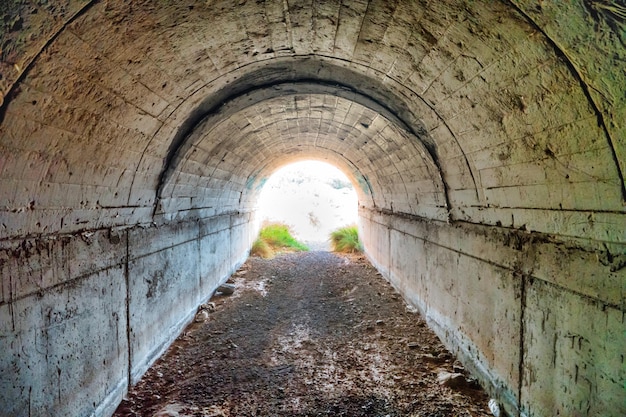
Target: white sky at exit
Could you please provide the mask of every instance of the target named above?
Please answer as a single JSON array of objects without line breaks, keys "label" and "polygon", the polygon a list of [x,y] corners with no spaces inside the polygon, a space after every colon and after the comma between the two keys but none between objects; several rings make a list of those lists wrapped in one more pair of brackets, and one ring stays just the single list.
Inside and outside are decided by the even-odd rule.
[{"label": "white sky at exit", "polygon": [[300,240],[307,242],[324,242],[328,240],[330,232],[340,227],[357,223],[358,201],[356,193],[346,177],[340,170],[329,164],[317,161],[305,161],[288,165],[275,172],[268,180],[262,190],[259,202],[259,213],[261,222],[282,222],[290,226],[295,237]]}]

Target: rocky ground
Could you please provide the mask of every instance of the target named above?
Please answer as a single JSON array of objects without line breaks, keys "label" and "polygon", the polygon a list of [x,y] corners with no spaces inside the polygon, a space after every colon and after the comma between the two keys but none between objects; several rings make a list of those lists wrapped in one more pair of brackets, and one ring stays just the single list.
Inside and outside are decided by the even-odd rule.
[{"label": "rocky ground", "polygon": [[270,260],[251,258],[230,278],[236,289],[233,295],[215,295],[167,352],[132,390],[116,411],[115,416],[202,416],[206,417],[229,416],[409,416],[432,417],[455,416],[488,416],[488,397],[446,350],[419,314],[407,307],[403,300],[366,260],[359,256],[337,255],[322,251],[304,253],[284,254]]}]

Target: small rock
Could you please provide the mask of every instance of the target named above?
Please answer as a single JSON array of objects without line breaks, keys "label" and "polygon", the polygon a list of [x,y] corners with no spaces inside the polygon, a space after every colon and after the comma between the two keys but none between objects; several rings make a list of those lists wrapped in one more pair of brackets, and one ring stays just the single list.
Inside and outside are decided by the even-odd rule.
[{"label": "small rock", "polygon": [[[407,304],[406,306],[405,304],[405,312],[410,314],[414,314],[418,313],[419,310],[415,307]],[[419,320],[418,325],[418,326],[422,327],[426,324],[421,320]]]},{"label": "small rock", "polygon": [[213,312],[216,310],[216,306],[215,303],[211,302],[208,302],[201,305],[199,310],[206,310],[209,312]]},{"label": "small rock", "polygon": [[501,414],[500,409],[498,402],[494,399],[490,399],[489,403],[488,401],[488,406],[492,414],[496,417],[500,417]]},{"label": "small rock", "polygon": [[452,358],[451,354],[448,352],[442,352],[437,355],[437,358],[443,361],[448,360]]},{"label": "small rock", "polygon": [[217,292],[219,292],[225,295],[231,295],[234,293],[235,289],[235,285],[226,283],[221,285],[217,288]]},{"label": "small rock", "polygon": [[379,319],[380,320],[376,320],[376,325],[384,325],[385,323],[384,321]]},{"label": "small rock", "polygon": [[466,384],[466,381],[464,375],[460,373],[453,373],[445,371],[438,372],[437,378],[440,385],[446,386],[452,388],[459,387]]},{"label": "small rock", "polygon": [[203,309],[196,314],[194,322],[203,322],[209,318],[209,313],[208,311]]},{"label": "small rock", "polygon": [[409,349],[415,349],[419,347],[421,345],[417,342],[409,342],[407,345]]},{"label": "small rock", "polygon": [[417,356],[418,358],[430,361],[436,361],[437,359],[434,355],[427,353],[425,354],[420,354]]},{"label": "small rock", "polygon": [[179,411],[181,411],[182,407],[176,404],[168,404],[154,415],[154,417],[179,417],[180,415]]}]

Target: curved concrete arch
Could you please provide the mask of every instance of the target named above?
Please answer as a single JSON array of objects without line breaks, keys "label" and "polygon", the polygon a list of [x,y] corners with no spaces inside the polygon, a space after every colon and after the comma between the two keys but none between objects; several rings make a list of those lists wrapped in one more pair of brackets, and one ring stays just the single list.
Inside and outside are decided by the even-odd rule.
[{"label": "curved concrete arch", "polygon": [[[623,332],[626,228],[624,197],[626,110],[623,34],[609,9],[595,8],[589,1],[555,2],[441,0],[300,1],[105,1],[69,0],[62,2],[15,2],[1,9],[0,164],[0,369],[7,378],[0,383],[0,409],[17,415],[21,412],[106,416],[211,291],[245,258],[254,234],[254,202],[257,185],[278,166],[306,155],[334,162],[362,186],[360,222],[366,253],[379,270],[424,314],[440,336],[513,415],[626,414],[622,402],[624,371],[620,336]],[[212,121],[231,108],[230,113],[193,147],[185,143],[202,120]],[[263,113],[263,105],[286,98],[284,117]],[[358,119],[362,116],[382,129],[367,136]],[[156,197],[167,207],[155,216]],[[327,101],[329,110],[316,109],[318,99]],[[245,126],[244,116],[257,126]]]},{"label": "curved concrete arch", "polygon": [[[310,77],[317,80],[346,80],[387,105],[418,131],[424,126],[441,160],[452,219],[477,223],[524,225],[533,230],[555,233],[554,224],[563,224],[571,214],[577,224],[592,212],[601,211],[610,216],[621,212],[622,203],[612,198],[614,186],[621,187],[617,168],[595,164],[591,172],[583,166],[586,159],[575,154],[585,152],[601,159],[611,154],[610,147],[599,148],[602,132],[592,130],[584,114],[583,93],[561,105],[574,115],[555,121],[547,107],[555,104],[527,106],[528,95],[560,97],[553,84],[562,79],[568,87],[580,84],[550,48],[526,37],[536,31],[515,12],[496,2],[478,11],[453,2],[444,6],[463,19],[439,18],[427,7],[415,10],[402,3],[394,4],[395,14],[384,18],[397,25],[398,37],[385,42],[377,40],[381,53],[390,54],[392,65],[377,59],[366,41],[356,41],[353,58],[339,45],[333,53],[324,48],[300,49],[284,53],[242,54],[239,60],[230,59],[244,44],[236,41],[230,48],[220,42],[228,61],[207,56],[201,22],[214,12],[205,6],[195,8],[193,14],[176,5],[150,9],[148,22],[136,20],[144,8],[112,3],[96,4],[65,25],[28,73],[20,78],[27,91],[13,108],[12,115],[29,103],[46,103],[45,92],[59,83],[51,78],[58,76],[71,80],[73,76],[65,73],[41,77],[49,56],[61,55],[76,58],[75,73],[84,73],[79,88],[89,91],[99,88],[88,78],[88,71],[123,68],[117,79],[130,80],[143,75],[142,91],[151,105],[107,85],[122,101],[109,94],[84,98],[112,102],[118,107],[132,102],[134,108],[90,114],[71,105],[75,95],[59,103],[71,109],[60,117],[71,121],[98,120],[87,124],[87,135],[77,131],[74,141],[88,140],[87,147],[102,155],[95,163],[111,177],[103,181],[87,176],[89,183],[79,185],[87,195],[90,189],[119,184],[115,199],[70,201],[60,207],[28,197],[12,199],[7,206],[16,211],[35,203],[37,210],[63,210],[69,217],[62,224],[122,225],[117,219],[132,215],[136,222],[149,221],[146,213],[153,211],[160,173],[184,133],[207,108],[206,97],[222,99],[238,92],[239,87],[262,85],[273,78],[254,77],[254,69],[281,60],[325,60],[332,65],[313,65],[307,74],[305,65],[275,66],[276,77]],[[170,81],[156,86],[143,69],[132,70],[139,45],[149,36],[134,27],[142,27],[159,38],[143,54],[149,67],[167,63],[155,53],[177,58],[187,65],[195,65],[200,78],[173,100],[165,100],[172,76],[166,77],[163,68],[153,69]],[[100,46],[102,32],[94,34],[87,22],[97,19],[105,27],[119,25],[115,39],[129,38],[127,50],[120,52]],[[68,165],[67,171],[44,179],[46,186],[63,188],[64,176],[78,170],[93,170],[61,153],[57,156],[43,151],[41,157],[53,159],[53,164]],[[123,160],[106,155],[115,153],[110,149],[100,152],[99,134],[104,129],[117,146],[133,145],[129,151],[138,156]],[[482,80],[495,76],[507,58],[520,61],[501,84],[515,87],[520,93],[483,84]],[[569,196],[577,194],[588,182],[604,184],[591,204],[561,198],[561,187],[567,187]],[[59,227],[43,212],[24,228],[24,234],[52,232]],[[527,71],[546,65],[546,58],[555,69],[538,87],[528,83]],[[568,136],[561,129],[581,130],[575,146],[565,143],[551,144],[552,138]],[[215,18],[227,24],[238,17],[224,6]],[[594,224],[594,237],[610,235],[603,220]],[[103,209],[100,220],[94,221],[88,212],[79,215],[84,205],[88,210]],[[518,170],[530,173],[527,180],[508,169],[508,163],[518,164]],[[562,177],[558,185],[549,184],[544,179],[560,172]],[[581,237],[585,234],[574,228],[562,231],[566,236]],[[86,65],[84,56],[107,65]],[[184,71],[184,75],[197,73],[193,66]],[[40,193],[35,180],[28,188]],[[70,94],[69,88],[61,88],[61,97]],[[442,54],[424,53],[425,46]],[[441,29],[431,25],[443,19]],[[490,22],[488,31],[479,22]],[[466,124],[466,113],[475,115]],[[3,107],[11,113],[9,101]],[[361,19],[357,14],[345,19]],[[44,77],[46,82],[30,82]],[[29,151],[40,152],[35,145]]]},{"label": "curved concrete arch", "polygon": [[[217,154],[220,146],[227,147],[223,142],[241,143],[247,135],[253,138],[258,129],[270,132],[276,131],[280,140],[294,141],[298,134],[285,133],[275,129],[276,123],[286,120],[297,119],[300,125],[306,125],[310,122],[306,118],[298,117],[296,112],[286,109],[282,109],[272,102],[277,98],[317,97],[318,102],[323,103],[323,97],[328,95],[336,97],[344,103],[353,103],[361,108],[370,109],[370,115],[365,116],[358,110],[352,124],[343,124],[340,128],[354,131],[357,135],[364,137],[367,145],[367,138],[373,139],[391,124],[399,125],[384,136],[399,135],[393,131],[399,131],[403,142],[408,140],[405,155],[397,155],[398,160],[408,157],[410,147],[417,146],[419,155],[429,161],[424,164],[433,168],[429,170],[431,179],[442,192],[443,196],[442,206],[446,209],[445,185],[439,168],[426,147],[405,128],[402,123],[384,109],[380,109],[365,97],[357,96],[352,92],[332,86],[303,83],[296,84],[291,83],[275,85],[266,89],[255,90],[253,94],[245,94],[233,102],[224,103],[217,112],[213,113],[202,121],[178,150],[159,190],[159,199],[162,195],[163,188],[171,179],[178,166],[201,141],[212,142],[205,136],[215,136],[222,139],[216,144],[202,150],[206,153]],[[337,127],[320,126],[324,123],[329,123],[334,126],[337,122],[332,120],[332,113],[336,108],[320,105],[306,109],[321,114],[311,122],[312,126],[306,128],[304,132],[317,129],[317,136],[327,136],[332,139],[333,133],[328,129],[337,131]],[[246,108],[258,107],[260,102],[274,113],[270,116],[254,115],[237,116],[238,112],[244,113]],[[231,117],[237,120],[242,119],[246,126],[238,129],[219,131],[219,127],[226,123],[237,123],[230,121]],[[271,146],[262,141],[249,144],[254,148]],[[377,127],[370,128],[370,123],[378,117],[382,118]],[[239,155],[251,154],[243,148],[233,152]],[[256,125],[261,127],[251,130],[247,128]],[[389,139],[384,139],[388,144],[396,141]],[[255,171],[255,166],[251,163],[250,170]],[[275,120],[269,124],[265,119]],[[363,117],[363,121],[355,119]],[[211,133],[216,129],[218,133]],[[390,159],[389,164],[394,165]],[[209,163],[206,159],[203,163]],[[385,194],[379,191],[379,195]],[[323,112],[329,113],[330,117]]]},{"label": "curved concrete arch", "polygon": [[[367,84],[363,75],[341,66],[335,66],[329,57],[320,57],[309,56],[265,61],[253,68],[246,67],[237,70],[235,74],[227,74],[232,81],[222,81],[227,92],[235,92],[235,96],[227,97],[220,91],[202,100],[182,124],[172,141],[160,179],[161,188],[176,162],[177,156],[187,148],[186,140],[198,124],[207,119],[212,120],[226,118],[245,107],[283,95],[293,95],[311,93],[335,95],[339,97],[347,98],[376,112],[398,125],[424,144],[425,148],[434,164],[439,165],[435,142],[430,137],[419,118],[404,106],[401,99],[383,85],[375,86]],[[205,94],[201,88],[197,94]],[[471,167],[467,165],[471,177]]]}]

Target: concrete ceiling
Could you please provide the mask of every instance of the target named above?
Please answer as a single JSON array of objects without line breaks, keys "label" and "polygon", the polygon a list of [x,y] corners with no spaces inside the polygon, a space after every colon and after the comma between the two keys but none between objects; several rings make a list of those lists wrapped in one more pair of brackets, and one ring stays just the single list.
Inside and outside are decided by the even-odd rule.
[{"label": "concrete ceiling", "polygon": [[626,242],[621,218],[625,210],[624,173],[626,166],[626,82],[623,19],[592,0],[550,4],[539,1],[257,1],[66,1],[54,6],[18,2],[4,11],[0,145],[1,237],[10,238],[197,217],[252,209],[265,179],[281,165],[308,157],[328,161],[342,169],[356,185],[362,206],[428,218],[514,227],[602,242]]}]

